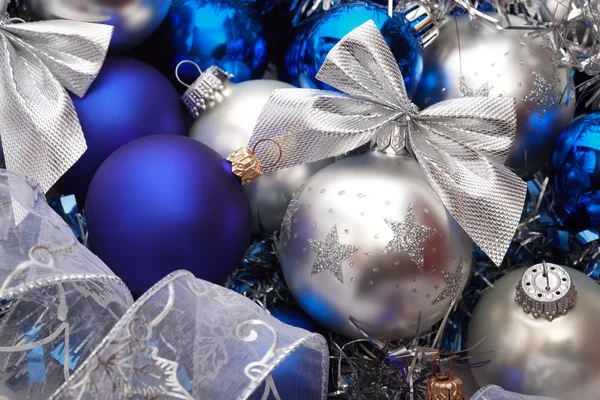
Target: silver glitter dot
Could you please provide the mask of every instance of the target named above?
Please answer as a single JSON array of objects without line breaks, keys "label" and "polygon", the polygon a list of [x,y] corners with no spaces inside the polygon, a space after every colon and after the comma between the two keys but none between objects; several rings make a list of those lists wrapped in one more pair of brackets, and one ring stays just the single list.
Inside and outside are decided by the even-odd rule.
[{"label": "silver glitter dot", "polygon": [[374,281],[372,280],[370,280],[368,281],[369,285],[373,285],[374,283]]},{"label": "silver glitter dot", "polygon": [[394,265],[397,266],[401,265],[400,264],[400,262],[401,261],[398,260],[394,261]]},{"label": "silver glitter dot", "polygon": [[345,234],[349,234],[350,232],[350,230],[349,229],[345,229],[344,232]]},{"label": "silver glitter dot", "polygon": [[305,247],[301,250],[303,250],[303,252],[307,252],[309,250]]},{"label": "silver glitter dot", "polygon": [[439,287],[439,285],[437,284],[436,285],[435,283],[434,288],[436,291]]},{"label": "silver glitter dot", "polygon": [[377,235],[376,233],[374,236],[374,239],[378,239],[379,237],[378,233]]},{"label": "silver glitter dot", "polygon": [[520,82],[518,84],[519,89],[520,88],[524,85]]},{"label": "silver glitter dot", "polygon": [[399,284],[395,284],[394,287],[396,289],[400,288],[399,287]]},{"label": "silver glitter dot", "polygon": [[431,274],[435,274],[437,271],[434,267],[433,269],[432,267]]},{"label": "silver glitter dot", "polygon": [[311,191],[312,189],[312,187],[308,187],[307,191]]},{"label": "silver glitter dot", "polygon": [[525,47],[525,43],[524,42],[520,42],[521,47]]},{"label": "silver glitter dot", "polygon": [[429,214],[430,210],[428,209],[424,209],[424,213],[427,214]]},{"label": "silver glitter dot", "polygon": [[424,102],[426,103],[424,104],[429,104],[431,102],[431,98],[429,97],[427,97]]},{"label": "silver glitter dot", "polygon": [[417,293],[417,289],[415,288],[413,288],[412,291],[413,293]]},{"label": "silver glitter dot", "polygon": [[293,236],[294,239],[297,239],[298,235],[297,233],[294,233]]},{"label": "silver glitter dot", "polygon": [[334,211],[333,208],[330,208],[328,212],[330,213],[328,214],[333,214]]},{"label": "silver glitter dot", "polygon": [[297,223],[298,219],[296,216],[293,220],[293,223]]},{"label": "silver glitter dot", "polygon": [[505,55],[503,56],[508,57],[510,53],[510,52],[507,52],[503,54]]},{"label": "silver glitter dot", "polygon": [[291,227],[291,221],[294,216],[294,222],[297,222],[297,218],[295,215],[300,208],[304,205],[298,200],[299,194],[295,193],[292,198],[284,215],[281,229],[282,235],[286,235],[288,240],[290,239]]},{"label": "silver glitter dot", "polygon": [[445,93],[447,89],[446,88],[442,88],[441,91],[441,93]]},{"label": "silver glitter dot", "polygon": [[312,203],[310,202],[306,205],[310,208],[312,205]]},{"label": "silver glitter dot", "polygon": [[493,63],[489,66],[494,67],[495,67],[495,65],[497,64]]},{"label": "silver glitter dot", "polygon": [[319,192],[322,194],[326,192],[326,189],[323,189]]},{"label": "silver glitter dot", "polygon": [[524,65],[524,61],[522,60],[520,60],[520,64],[521,66]]},{"label": "silver glitter dot", "polygon": [[349,263],[349,267],[352,267],[350,268],[354,267],[354,264],[353,263]]},{"label": "silver glitter dot", "polygon": [[378,267],[374,267],[373,270],[373,272],[378,272],[379,270],[379,268]]},{"label": "silver glitter dot", "polygon": [[364,216],[365,215],[364,212],[360,212],[360,216]]},{"label": "silver glitter dot", "polygon": [[474,72],[474,76],[478,77],[476,76],[478,76],[478,72]]},{"label": "silver glitter dot", "polygon": [[389,205],[390,203],[390,201],[385,201],[385,205]]},{"label": "silver glitter dot", "polygon": [[314,227],[312,228],[314,228],[318,227],[317,226],[316,222],[315,224],[314,222],[312,226]]},{"label": "silver glitter dot", "polygon": [[430,293],[426,294],[425,298],[426,296],[426,298],[430,298],[430,294],[428,294]]},{"label": "silver glitter dot", "polygon": [[370,254],[370,252],[368,251],[364,252],[363,254],[368,257]]},{"label": "silver glitter dot", "polygon": [[367,197],[367,195],[360,192],[358,193],[357,194],[357,198],[363,198]]},{"label": "silver glitter dot", "polygon": [[345,191],[344,190],[340,190],[338,193],[339,196],[341,196],[345,194]]},{"label": "silver glitter dot", "polygon": [[353,276],[350,280],[352,281],[350,282],[355,282],[356,280],[355,276],[354,278]]},{"label": "silver glitter dot", "polygon": [[416,282],[416,277],[413,277],[412,280],[414,282]]},{"label": "silver glitter dot", "polygon": [[437,249],[436,248],[432,248],[431,251],[432,253],[436,253],[437,251]]}]

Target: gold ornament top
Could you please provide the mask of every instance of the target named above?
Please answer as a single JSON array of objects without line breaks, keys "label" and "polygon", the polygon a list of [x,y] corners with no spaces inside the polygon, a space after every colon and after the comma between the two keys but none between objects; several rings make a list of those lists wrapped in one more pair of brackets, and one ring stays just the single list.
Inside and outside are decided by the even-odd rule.
[{"label": "gold ornament top", "polygon": [[[256,143],[252,149],[244,147],[230,154],[226,159],[228,161],[232,163],[232,172],[237,176],[241,178],[242,185],[249,184],[264,174],[264,168],[270,168],[277,164],[281,159],[282,151],[281,147],[277,141],[270,139],[262,139]],[[269,141],[274,143],[279,148],[279,158],[272,164],[267,166],[263,166],[255,155],[256,148],[260,142]]]},{"label": "gold ornament top", "polygon": [[435,376],[428,381],[426,400],[464,400],[465,398],[462,380],[455,376]]},{"label": "gold ornament top", "polygon": [[[428,382],[426,396],[426,400],[464,400],[465,398],[462,380],[452,374],[455,364],[454,353],[448,350],[440,350],[435,357],[432,364],[434,375]],[[435,373],[436,360],[440,360],[442,353],[447,353],[450,355],[449,360],[451,363],[450,369],[446,376],[440,376]]]}]

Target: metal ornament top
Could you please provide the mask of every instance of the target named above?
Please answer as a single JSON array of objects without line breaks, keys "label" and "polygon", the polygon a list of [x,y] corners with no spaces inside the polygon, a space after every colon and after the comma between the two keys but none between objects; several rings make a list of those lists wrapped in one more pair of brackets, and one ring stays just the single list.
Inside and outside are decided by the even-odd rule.
[{"label": "metal ornament top", "polygon": [[397,153],[405,147],[418,162],[428,181],[451,215],[496,265],[500,265],[519,223],[526,192],[526,184],[512,171],[504,165],[516,136],[516,103],[514,98],[502,97],[471,97],[446,100],[419,112],[408,97],[401,72],[390,49],[373,21],[368,21],[352,31],[332,48],[317,75],[318,79],[342,92],[305,89],[284,89],[274,91],[259,117],[248,147],[266,138],[275,140],[281,147],[263,146],[254,153],[264,166],[281,156],[281,161],[273,167],[265,168],[265,172],[339,156],[375,140],[379,147],[392,147]]},{"label": "metal ornament top", "polygon": [[532,314],[534,318],[543,317],[551,321],[558,316],[567,314],[569,310],[575,306],[577,291],[567,271],[559,265],[553,264],[544,263],[535,265],[526,270],[517,286],[515,301],[523,307],[524,312]]},{"label": "metal ornament top", "polygon": [[[199,118],[203,111],[217,103],[217,95],[225,89],[225,84],[229,81],[232,76],[225,71],[215,66],[211,66],[206,71],[202,72],[199,78],[190,85],[182,97],[183,102],[192,116],[195,118]],[[178,69],[182,63],[180,63],[177,68]]]}]

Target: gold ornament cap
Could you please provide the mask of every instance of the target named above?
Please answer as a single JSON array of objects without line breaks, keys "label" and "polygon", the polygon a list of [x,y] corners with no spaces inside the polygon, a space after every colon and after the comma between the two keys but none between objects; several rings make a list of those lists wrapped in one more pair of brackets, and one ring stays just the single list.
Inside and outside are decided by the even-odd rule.
[{"label": "gold ornament cap", "polygon": [[[257,141],[252,149],[244,147],[230,154],[226,159],[228,161],[232,164],[232,172],[237,176],[241,178],[242,185],[249,184],[264,174],[264,168],[270,168],[278,164],[282,156],[282,149],[280,144],[276,140],[266,138]],[[256,148],[260,143],[267,141],[273,142],[278,148],[279,152],[279,156],[273,164],[267,166],[263,166],[255,155]]]},{"label": "gold ornament cap", "polygon": [[[454,353],[448,350],[440,350],[434,359],[432,364],[432,368],[434,372],[434,376],[428,381],[426,396],[426,400],[464,400],[465,398],[463,384],[462,380],[458,377],[452,375],[455,364]],[[446,376],[440,376],[435,373],[436,360],[440,360],[441,355],[445,353],[449,354],[451,358],[451,366]]]}]

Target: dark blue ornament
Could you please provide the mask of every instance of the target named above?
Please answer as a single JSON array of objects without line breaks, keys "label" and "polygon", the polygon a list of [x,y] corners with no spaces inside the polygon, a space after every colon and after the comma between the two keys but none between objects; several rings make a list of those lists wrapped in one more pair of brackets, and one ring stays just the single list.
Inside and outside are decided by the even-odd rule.
[{"label": "dark blue ornament", "polygon": [[190,138],[171,135],[156,135],[139,139],[124,146],[112,154],[97,171],[90,186],[86,204],[86,214],[90,240],[96,253],[127,285],[134,294],[140,295],[169,273],[181,269],[189,270],[199,278],[222,284],[240,262],[250,241],[251,215],[247,198],[238,179],[231,171],[231,165],[210,148]]},{"label": "dark blue ornament", "polygon": [[390,18],[386,7],[376,4],[361,1],[337,6],[301,24],[296,37],[285,58],[285,67],[282,72],[284,78],[294,85],[309,88],[332,89],[331,87],[317,80],[316,75],[330,50],[348,33],[369,20],[373,20],[385,39],[396,59],[403,75],[408,95],[412,97],[416,90],[423,70],[422,49],[413,31],[400,13],[396,13]]},{"label": "dark blue ornament", "polygon": [[[266,42],[259,14],[254,8],[242,1],[236,0],[174,0],[167,16],[160,28],[155,32],[137,52],[138,56],[154,65],[170,78],[174,77],[175,68],[180,61],[192,60],[204,70],[212,65],[216,65],[234,75],[233,82],[239,82],[262,77],[266,67],[267,54]],[[185,82],[192,82],[198,74],[196,69],[185,64],[180,70],[180,75]]]},{"label": "dark blue ornament", "polygon": [[88,148],[82,157],[70,169],[57,184],[57,188],[65,194],[75,194],[80,205],[84,204],[89,184],[98,168],[109,155],[122,146],[140,137],[157,134],[187,135],[185,113],[179,95],[171,83],[155,69],[140,61],[125,57],[114,57],[107,59],[99,75],[84,98],[71,96],[81,124]]},{"label": "dark blue ornament", "polygon": [[552,167],[554,175],[554,194],[559,204],[557,208],[558,212],[564,216],[566,225],[571,228],[580,230],[600,227],[600,111],[592,114],[581,116],[571,122],[557,140],[552,158]]}]

